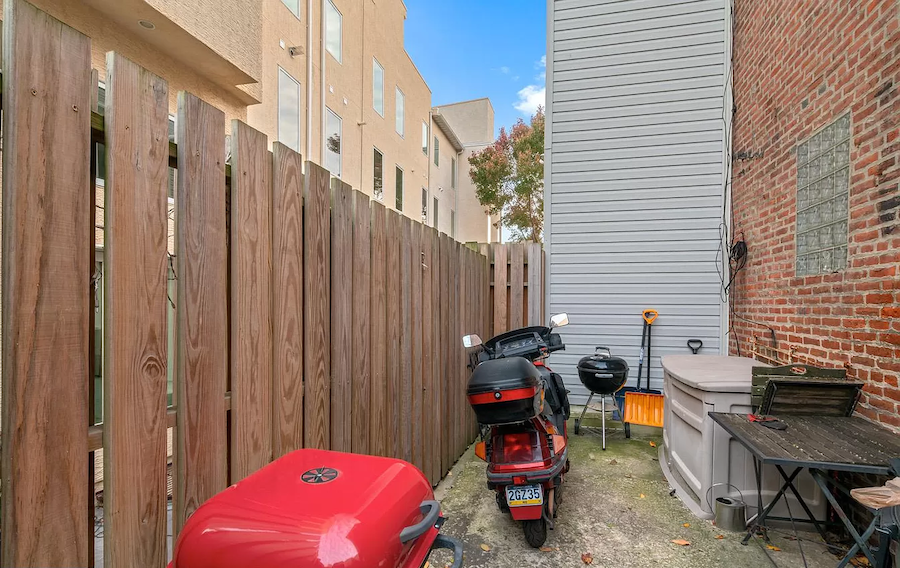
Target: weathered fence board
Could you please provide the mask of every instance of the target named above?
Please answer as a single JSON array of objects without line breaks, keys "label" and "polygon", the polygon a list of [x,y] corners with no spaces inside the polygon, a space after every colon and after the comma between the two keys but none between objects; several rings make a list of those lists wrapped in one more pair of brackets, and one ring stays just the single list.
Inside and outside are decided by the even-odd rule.
[{"label": "weathered fence board", "polygon": [[440,480],[443,476],[443,442],[437,439],[445,437],[445,431],[446,417],[444,413],[444,401],[443,390],[444,386],[442,371],[444,364],[443,351],[443,339],[441,323],[443,316],[441,293],[443,272],[441,268],[441,245],[439,233],[433,229],[425,229],[430,235],[432,250],[431,258],[432,274],[432,344],[434,348],[432,359],[431,381],[433,392],[431,411],[434,417],[435,438],[431,444],[432,454],[433,480]]},{"label": "weathered fence board", "polygon": [[392,457],[402,456],[400,426],[401,421],[406,419],[400,415],[401,405],[400,360],[402,356],[398,351],[400,336],[400,236],[400,216],[395,211],[387,210],[386,215],[385,291],[387,351],[386,369],[387,385],[387,425],[388,455]]},{"label": "weathered fence board", "polygon": [[277,458],[303,446],[303,222],[302,198],[303,182],[301,156],[281,143],[274,143],[273,148],[273,214],[272,218],[273,236],[273,397],[273,457]]},{"label": "weathered fence board", "polygon": [[304,202],[304,293],[305,326],[304,330],[305,382],[304,405],[304,438],[306,447],[327,449],[330,442],[330,317],[330,295],[331,287],[329,261],[330,251],[329,208],[329,186],[330,172],[311,162],[306,163]]},{"label": "weathered fence board", "polygon": [[271,180],[272,170],[265,135],[236,120],[232,124],[231,261],[231,424],[231,483],[237,482],[269,463],[272,458],[272,368],[273,360],[272,337],[272,275]]},{"label": "weathered fence board", "polygon": [[176,347],[176,385],[177,392],[174,523],[177,532],[200,504],[227,486],[227,455],[225,403],[226,379],[228,373],[226,212],[224,199],[225,171],[221,142],[224,138],[224,113],[190,94],[182,92],[178,96],[178,111],[176,135],[178,169],[176,199]]},{"label": "weathered fence board", "polygon": [[436,483],[437,475],[437,470],[434,466],[435,456],[435,442],[438,437],[438,409],[436,405],[436,385],[437,381],[434,370],[437,358],[434,346],[434,334],[433,277],[435,270],[435,265],[433,253],[433,232],[431,228],[423,225],[421,234],[422,262],[422,343],[424,347],[422,355],[423,391],[423,412],[433,419],[423,422],[423,471],[432,483]]},{"label": "weathered fence board", "polygon": [[[446,433],[452,434],[455,424],[452,412],[453,404],[451,381],[452,374],[451,369],[451,311],[452,301],[451,297],[453,273],[451,269],[450,259],[451,253],[450,238],[445,234],[441,234],[439,239],[440,243],[441,269],[441,287],[439,301],[441,308],[441,328],[440,341],[441,355],[440,362],[440,388],[442,395],[443,426]],[[452,449],[452,435],[442,435],[441,470],[439,476],[443,477],[452,465],[451,457]]]},{"label": "weathered fence board", "polygon": [[545,325],[544,321],[543,306],[543,253],[541,244],[537,243],[530,243],[527,245],[528,279],[528,320],[527,325],[532,326]]},{"label": "weathered fence board", "polygon": [[494,258],[493,283],[493,302],[494,314],[493,335],[499,334],[509,329],[508,309],[507,269],[508,257],[508,245],[500,245],[493,246]]},{"label": "weathered fence board", "polygon": [[509,253],[510,271],[509,284],[510,288],[509,301],[509,329],[516,329],[524,326],[524,272],[525,244],[517,243],[509,245]]},{"label": "weathered fence board", "polygon": [[88,563],[91,529],[88,525],[88,449],[84,429],[88,423],[89,313],[92,307],[88,263],[93,233],[89,211],[94,207],[89,190],[90,72],[90,39],[20,0],[5,0],[3,24],[3,262],[2,529],[2,566],[81,565]]},{"label": "weathered fence board", "polygon": [[370,453],[381,456],[390,456],[388,445],[388,426],[387,342],[386,329],[387,321],[385,308],[386,296],[386,243],[385,239],[386,215],[384,206],[377,202],[372,202],[371,207],[371,329],[370,333],[371,347],[371,373],[370,396],[371,404]]},{"label": "weathered fence board", "polygon": [[401,217],[399,250],[400,258],[400,283],[399,288],[400,304],[398,312],[400,327],[399,341],[400,349],[397,354],[400,364],[400,375],[399,398],[400,403],[398,433],[401,451],[397,456],[407,461],[412,461],[412,384],[412,310],[411,237],[411,223],[409,217]]},{"label": "weathered fence board", "polygon": [[167,273],[168,83],[117,54],[110,52],[107,56],[106,140],[107,164],[105,192],[104,310],[103,419],[107,431],[104,437],[104,536],[110,540],[104,547],[104,566],[160,566],[166,563],[166,503]]},{"label": "weathered fence board", "polygon": [[412,463],[422,470],[425,471],[423,440],[423,430],[422,426],[424,421],[423,410],[424,395],[423,390],[423,368],[424,364],[423,353],[423,282],[426,274],[423,268],[422,239],[422,224],[411,223],[409,257],[411,280],[411,343],[410,357],[411,367],[411,405]]},{"label": "weathered fence board", "polygon": [[331,312],[331,449],[338,451],[351,451],[351,441],[352,400],[351,393],[351,381],[357,362],[354,357],[351,325],[353,302],[353,215],[350,186],[338,180],[334,180],[332,189],[331,210],[331,281],[340,284],[332,287]]},{"label": "weathered fence board", "polygon": [[450,361],[453,374],[453,386],[454,414],[456,422],[454,430],[454,448],[453,457],[454,461],[464,452],[468,442],[466,434],[465,401],[463,394],[465,390],[463,384],[465,372],[463,361],[461,339],[463,332],[464,317],[467,309],[462,302],[467,273],[465,269],[465,247],[455,242],[453,244],[456,268],[455,274],[453,299],[454,305],[453,331],[449,344],[453,356]]},{"label": "weathered fence board", "polygon": [[369,338],[372,333],[370,319],[371,293],[371,240],[370,229],[372,212],[368,196],[355,190],[352,195],[354,220],[353,227],[353,260],[352,281],[353,289],[357,292],[353,295],[352,330],[354,340],[352,356],[353,363],[352,416],[352,451],[356,453],[370,453],[370,429],[371,406],[370,400],[371,378],[371,342]]}]

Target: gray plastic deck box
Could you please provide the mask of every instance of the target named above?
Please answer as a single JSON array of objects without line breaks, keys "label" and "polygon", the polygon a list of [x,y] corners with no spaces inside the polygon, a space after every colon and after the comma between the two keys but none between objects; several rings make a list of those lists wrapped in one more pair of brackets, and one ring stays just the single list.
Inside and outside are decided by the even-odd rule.
[{"label": "gray plastic deck box", "polygon": [[[748,518],[757,513],[757,494],[752,455],[707,416],[709,412],[741,413],[748,414],[752,411],[750,399],[752,366],[766,366],[750,358],[722,356],[684,355],[666,355],[662,360],[664,376],[665,412],[662,447],[660,451],[660,462],[667,479],[678,495],[696,516],[712,520],[715,511],[709,506],[717,497],[726,496],[746,500]],[[797,486],[815,516],[825,519],[826,501],[808,472],[803,472],[798,478]],[[782,484],[782,479],[773,465],[763,468],[763,503],[768,504]],[[795,518],[804,518],[803,509],[791,494],[790,508]],[[772,512],[773,516],[787,517],[787,509],[782,500]]]}]

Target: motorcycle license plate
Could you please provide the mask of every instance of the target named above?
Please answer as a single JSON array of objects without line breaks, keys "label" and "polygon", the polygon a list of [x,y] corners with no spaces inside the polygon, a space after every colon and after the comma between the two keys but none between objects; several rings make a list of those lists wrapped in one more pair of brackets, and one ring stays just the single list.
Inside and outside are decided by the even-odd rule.
[{"label": "motorcycle license plate", "polygon": [[541,485],[523,485],[519,486],[506,486],[506,494],[508,506],[513,507],[539,505],[543,505],[543,489]]}]

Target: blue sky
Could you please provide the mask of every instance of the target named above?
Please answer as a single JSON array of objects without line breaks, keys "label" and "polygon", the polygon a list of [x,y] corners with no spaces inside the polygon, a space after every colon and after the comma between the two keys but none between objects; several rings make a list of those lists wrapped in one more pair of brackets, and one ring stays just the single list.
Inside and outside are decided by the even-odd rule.
[{"label": "blue sky", "polygon": [[488,96],[491,100],[495,111],[495,129],[512,126],[519,117],[527,118],[544,98],[543,58],[546,50],[546,0],[405,0],[408,10],[405,31],[406,49],[432,90],[432,101],[435,106]]}]

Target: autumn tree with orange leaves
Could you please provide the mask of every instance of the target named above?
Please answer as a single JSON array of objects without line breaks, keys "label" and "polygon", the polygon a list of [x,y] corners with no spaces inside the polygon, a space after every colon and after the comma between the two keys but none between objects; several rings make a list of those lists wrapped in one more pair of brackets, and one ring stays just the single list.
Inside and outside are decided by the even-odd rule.
[{"label": "autumn tree with orange leaves", "polygon": [[510,230],[514,241],[525,241],[542,242],[543,225],[544,151],[545,119],[543,109],[538,107],[537,113],[531,117],[530,125],[520,118],[509,134],[504,127],[494,143],[471,156],[469,160],[470,168],[469,174],[476,188],[476,196],[491,215],[500,215],[499,223]]}]

